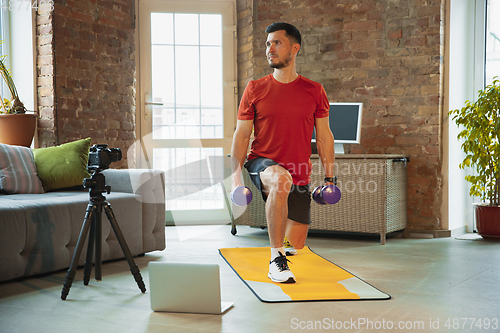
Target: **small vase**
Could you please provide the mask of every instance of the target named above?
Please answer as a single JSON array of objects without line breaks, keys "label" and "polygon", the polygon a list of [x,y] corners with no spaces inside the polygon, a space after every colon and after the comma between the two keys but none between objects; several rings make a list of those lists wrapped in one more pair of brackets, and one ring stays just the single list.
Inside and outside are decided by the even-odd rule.
[{"label": "small vase", "polygon": [[0,114],[0,143],[21,146],[30,147],[35,133],[37,116],[36,114]]}]

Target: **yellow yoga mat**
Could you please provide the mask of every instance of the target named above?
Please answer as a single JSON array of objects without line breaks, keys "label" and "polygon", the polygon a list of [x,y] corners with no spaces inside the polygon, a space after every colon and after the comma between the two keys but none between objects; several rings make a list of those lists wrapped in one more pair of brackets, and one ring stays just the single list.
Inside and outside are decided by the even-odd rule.
[{"label": "yellow yoga mat", "polygon": [[274,283],[268,278],[270,251],[270,247],[259,247],[255,248],[223,248],[219,250],[221,255],[243,281],[262,302],[319,301],[362,300],[389,300],[391,296],[377,289],[338,266],[316,254],[307,247],[297,251],[297,255],[287,257],[292,262],[288,265],[298,281],[290,284]]}]

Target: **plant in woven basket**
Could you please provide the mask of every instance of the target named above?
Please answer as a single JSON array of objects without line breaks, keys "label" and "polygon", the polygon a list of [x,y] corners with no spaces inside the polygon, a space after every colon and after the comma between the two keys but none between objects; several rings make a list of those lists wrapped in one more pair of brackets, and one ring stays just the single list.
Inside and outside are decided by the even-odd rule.
[{"label": "plant in woven basket", "polygon": [[500,88],[498,77],[495,77],[492,83],[483,90],[480,90],[478,98],[476,102],[466,101],[463,108],[450,111],[448,115],[453,115],[453,119],[457,125],[461,125],[464,129],[458,134],[457,138],[465,140],[461,146],[466,155],[459,167],[464,170],[467,167],[471,167],[476,171],[476,175],[468,175],[464,178],[471,183],[470,195],[480,197],[487,202],[489,206],[499,206],[500,156]]},{"label": "plant in woven basket", "polygon": [[0,114],[24,114],[26,111],[24,104],[20,101],[18,93],[11,74],[5,65],[4,60],[6,56],[4,55],[0,57],[0,73],[6,84],[12,96],[12,101],[0,95]]}]

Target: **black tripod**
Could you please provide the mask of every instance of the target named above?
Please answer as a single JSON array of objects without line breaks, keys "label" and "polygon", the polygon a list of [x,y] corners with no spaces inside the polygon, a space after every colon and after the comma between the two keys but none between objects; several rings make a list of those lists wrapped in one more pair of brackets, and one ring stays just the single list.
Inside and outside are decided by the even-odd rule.
[{"label": "black tripod", "polygon": [[103,195],[104,192],[110,193],[111,187],[105,185],[105,176],[96,169],[91,178],[86,178],[83,183],[84,187],[90,189],[89,193],[90,197],[83,224],[72,259],[70,266],[67,272],[61,296],[62,301],[66,299],[75,276],[77,264],[82,252],[84,242],[90,227],[90,232],[86,260],[84,266],[84,285],[88,285],[91,273],[94,244],[95,242],[95,279],[98,281],[102,280],[101,244],[102,234],[101,225],[103,208],[118,240],[128,262],[131,271],[137,283],[140,290],[145,294],[146,289],[139,270],[133,259],[130,251],[119,227],[111,206]]}]

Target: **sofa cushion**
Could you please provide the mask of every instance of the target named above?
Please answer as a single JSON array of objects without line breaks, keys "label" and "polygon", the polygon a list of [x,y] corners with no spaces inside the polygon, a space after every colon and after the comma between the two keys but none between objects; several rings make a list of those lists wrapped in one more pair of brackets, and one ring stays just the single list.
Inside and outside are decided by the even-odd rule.
[{"label": "sofa cushion", "polygon": [[66,143],[59,146],[35,149],[33,150],[35,163],[38,171],[38,175],[42,182],[43,186],[46,191],[73,187],[82,185],[83,179],[90,176],[87,170],[88,156],[91,143],[91,138]]},{"label": "sofa cushion", "polygon": [[0,144],[0,191],[9,194],[37,194],[44,193],[43,187],[38,176],[32,152],[30,148],[3,144]]}]

